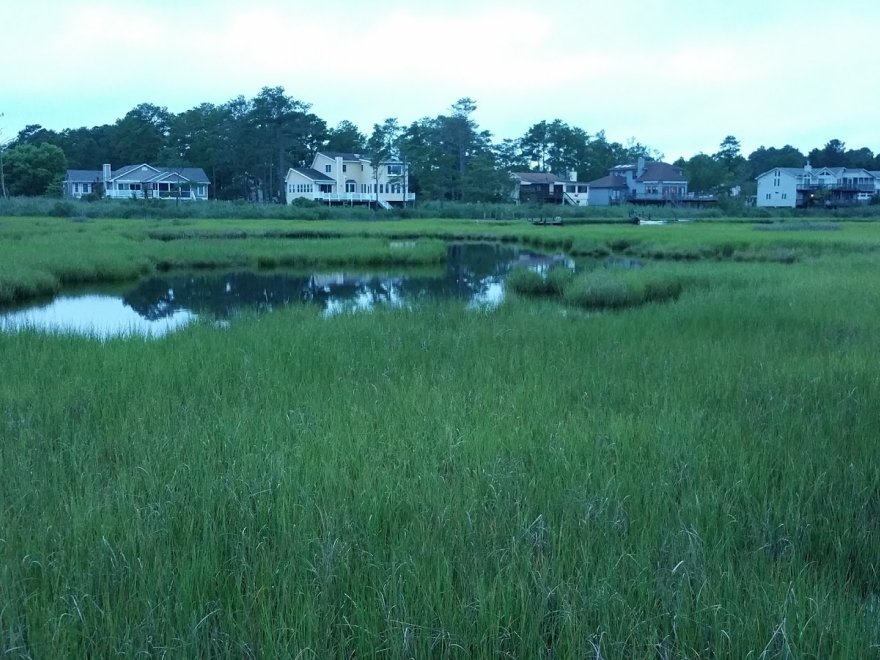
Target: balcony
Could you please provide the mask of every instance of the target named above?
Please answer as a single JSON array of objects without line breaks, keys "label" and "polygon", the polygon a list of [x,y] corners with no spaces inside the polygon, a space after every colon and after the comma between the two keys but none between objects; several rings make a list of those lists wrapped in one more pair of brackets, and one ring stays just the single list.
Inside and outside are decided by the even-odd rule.
[{"label": "balcony", "polygon": [[410,202],[415,201],[415,193],[379,193],[378,196],[374,193],[333,193],[319,192],[314,194],[313,199],[330,203],[369,203],[376,202],[378,197],[379,202]]},{"label": "balcony", "polygon": [[865,193],[874,193],[876,189],[873,182],[862,183],[843,181],[842,182],[824,183],[797,184],[796,191],[805,192],[814,192],[824,190],[842,192]]},{"label": "balcony", "polygon": [[198,195],[191,191],[181,190],[179,197],[177,191],[137,190],[115,190],[111,189],[104,192],[104,197],[110,199],[144,199],[145,197],[149,199],[190,200],[200,199],[201,200],[207,199],[207,195]]},{"label": "balcony", "polygon": [[658,202],[663,201],[676,201],[687,198],[687,195],[660,192],[652,193],[646,192],[644,193],[632,192],[627,194],[627,199],[634,202],[643,201],[654,201]]}]

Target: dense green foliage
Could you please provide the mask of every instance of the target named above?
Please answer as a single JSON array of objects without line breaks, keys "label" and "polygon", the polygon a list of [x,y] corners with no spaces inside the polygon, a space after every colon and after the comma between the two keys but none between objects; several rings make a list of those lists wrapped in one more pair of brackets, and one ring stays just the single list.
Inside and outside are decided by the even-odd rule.
[{"label": "dense green foliage", "polygon": [[[479,127],[473,117],[477,104],[467,96],[450,105],[449,111],[402,126],[395,117],[375,124],[369,138],[347,119],[333,128],[312,112],[310,103],[290,97],[281,86],[264,88],[250,100],[240,96],[219,105],[204,103],[179,114],[149,103],[141,103],[113,124],[53,131],[36,124],[25,127],[12,142],[12,147],[49,144],[61,147],[72,169],[98,169],[104,163],[115,165],[146,162],[162,166],[194,166],[204,168],[211,182],[211,196],[222,200],[279,201],[284,199],[283,179],[289,168],[310,162],[318,150],[360,153],[376,163],[377,156],[400,158],[406,166],[411,190],[423,201],[508,202],[511,189],[509,171],[551,171],[561,176],[576,172],[580,181],[590,181],[605,176],[611,166],[634,162],[637,158],[658,159],[664,155],[632,138],[623,143],[609,139],[598,126],[592,133],[558,119],[537,121],[521,137],[495,140],[491,132]],[[744,194],[754,194],[754,176],[780,165],[802,166],[807,157],[792,146],[760,148],[746,158],[739,153],[739,140],[728,134],[715,155],[698,154],[675,161],[690,175],[692,191],[726,193],[738,185]],[[814,148],[808,155],[814,166],[841,166],[880,170],[880,157],[866,147],[846,150],[844,142],[833,138],[822,148]]]},{"label": "dense green foliage", "polygon": [[64,152],[55,145],[45,143],[38,146],[23,144],[9,150],[3,155],[5,184],[9,195],[34,196],[48,195],[60,196],[61,184],[66,168],[66,160]]},{"label": "dense green foliage", "polygon": [[[0,336],[0,465],[0,651],[14,657],[102,657],[149,654],[194,657],[763,657],[870,657],[880,642],[880,529],[880,416],[880,381],[875,366],[880,289],[876,243],[862,226],[835,232],[758,232],[746,227],[723,228],[731,238],[817,246],[818,255],[793,264],[724,262],[704,287],[684,287],[677,301],[592,315],[539,302],[512,301],[494,313],[468,312],[457,306],[321,318],[315,310],[299,308],[234,322],[226,331],[199,325],[159,340],[55,337],[26,332]],[[713,228],[690,226],[672,238],[680,249],[708,242]]]},{"label": "dense green foliage", "polygon": [[740,144],[735,136],[729,135],[719,144],[719,151],[711,155],[699,153],[687,159],[681,158],[674,163],[683,168],[688,178],[690,191],[726,195],[735,188],[739,189],[741,195],[754,195],[756,191],[755,177],[773,168],[782,167],[800,168],[810,161],[814,166],[841,167],[872,170],[880,170],[880,154],[875,155],[870,148],[846,149],[844,142],[833,138],[822,148],[814,148],[806,156],[790,144],[780,148],[761,146],[746,158],[740,152]]}]

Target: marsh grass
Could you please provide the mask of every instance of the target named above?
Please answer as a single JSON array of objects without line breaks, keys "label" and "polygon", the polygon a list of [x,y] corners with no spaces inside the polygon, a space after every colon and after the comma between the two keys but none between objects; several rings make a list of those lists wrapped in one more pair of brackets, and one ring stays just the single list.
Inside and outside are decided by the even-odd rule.
[{"label": "marsh grass", "polygon": [[131,280],[158,270],[224,268],[306,268],[318,265],[364,267],[384,265],[405,266],[439,264],[446,259],[446,244],[438,239],[415,240],[404,246],[394,245],[385,237],[372,238],[357,236],[297,240],[278,237],[249,237],[245,240],[231,239],[219,240],[210,234],[203,236],[187,235],[172,241],[150,238],[150,232],[129,222],[96,221],[84,224],[52,219],[32,220],[15,218],[0,225],[0,305],[56,292],[65,286],[83,283],[95,283]]},{"label": "marsh grass", "polygon": [[509,273],[506,282],[508,289],[522,295],[531,296],[557,296],[562,294],[565,289],[574,277],[573,271],[564,267],[552,267],[546,274],[527,268],[516,268]]},{"label": "marsh grass", "polygon": [[648,305],[614,314],[564,314],[552,303],[513,301],[493,313],[464,311],[458,304],[321,319],[316,310],[297,308],[238,320],[223,331],[201,324],[158,340],[130,338],[104,342],[26,333],[0,336],[0,466],[0,650],[13,657],[109,657],[117,654],[192,657],[868,657],[880,639],[877,613],[880,497],[880,383],[875,366],[880,295],[875,254],[791,264],[724,263],[709,287],[687,287],[673,305]]},{"label": "marsh grass", "polygon": [[512,272],[506,284],[513,293],[529,297],[546,297],[557,300],[573,307],[589,310],[620,309],[675,300],[687,289],[696,290],[709,287],[718,282],[730,287],[741,278],[729,267],[697,265],[686,266],[664,263],[642,263],[620,266],[610,262],[603,262],[576,274],[566,269],[554,269],[545,275],[534,271],[521,270]]},{"label": "marsh grass", "polygon": [[50,293],[72,283],[131,280],[156,270],[179,268],[296,268],[322,264],[354,266],[438,264],[444,260],[446,241],[484,241],[516,243],[544,251],[564,251],[579,258],[619,255],[663,261],[760,262],[792,263],[823,256],[874,253],[880,248],[880,230],[875,223],[834,223],[840,229],[829,232],[821,221],[801,226],[799,231],[758,231],[747,223],[693,222],[662,226],[590,225],[539,227],[523,221],[501,220],[386,220],[367,223],[335,220],[314,221],[178,218],[161,220],[63,219],[47,217],[0,217],[0,305]]}]

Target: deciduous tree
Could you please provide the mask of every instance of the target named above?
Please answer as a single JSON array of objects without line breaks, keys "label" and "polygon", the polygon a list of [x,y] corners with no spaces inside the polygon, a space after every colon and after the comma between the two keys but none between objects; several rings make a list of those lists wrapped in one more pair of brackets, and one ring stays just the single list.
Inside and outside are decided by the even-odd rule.
[{"label": "deciduous tree", "polygon": [[10,194],[28,196],[51,195],[60,195],[61,183],[66,167],[66,159],[62,150],[55,145],[44,143],[38,146],[23,144],[9,150],[5,156],[6,181]]}]

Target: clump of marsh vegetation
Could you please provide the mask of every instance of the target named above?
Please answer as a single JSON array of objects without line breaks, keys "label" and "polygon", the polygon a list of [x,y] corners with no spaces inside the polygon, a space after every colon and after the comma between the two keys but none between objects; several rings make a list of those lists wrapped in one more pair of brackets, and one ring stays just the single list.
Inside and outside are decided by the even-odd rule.
[{"label": "clump of marsh vegetation", "polygon": [[572,281],[563,292],[563,299],[567,304],[587,309],[611,309],[632,307],[652,302],[660,302],[677,298],[684,288],[683,277],[671,273],[655,272],[651,269],[634,271],[599,269],[584,274]]},{"label": "clump of marsh vegetation", "polygon": [[516,268],[508,275],[507,284],[510,289],[522,295],[529,296],[560,296],[574,277],[574,271],[564,267],[555,267],[544,273],[526,268]]},{"label": "clump of marsh vegetation", "polygon": [[638,262],[628,263],[627,267],[620,267],[609,261],[605,266],[577,274],[567,269],[551,269],[546,275],[530,270],[513,271],[508,279],[508,288],[519,295],[530,297],[548,297],[556,299],[570,306],[591,310],[604,309],[619,309],[676,299],[687,286],[699,284],[702,279],[679,269],[665,268],[660,265],[642,266]]}]

